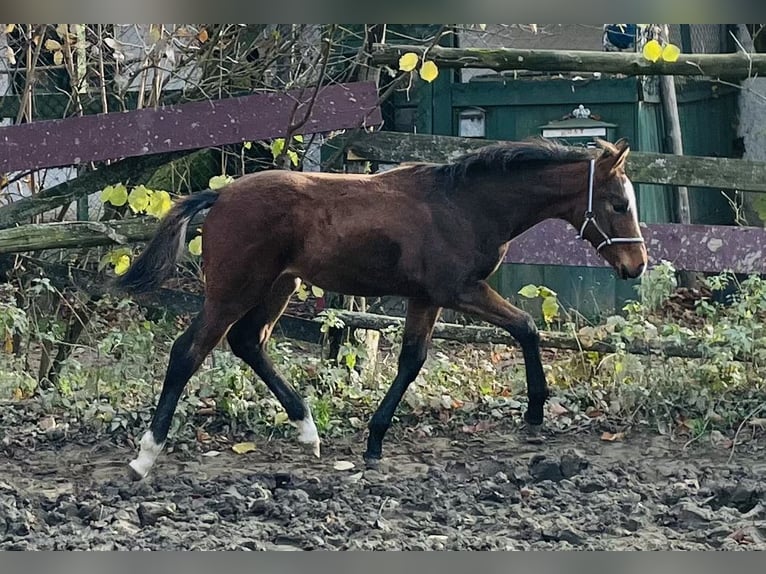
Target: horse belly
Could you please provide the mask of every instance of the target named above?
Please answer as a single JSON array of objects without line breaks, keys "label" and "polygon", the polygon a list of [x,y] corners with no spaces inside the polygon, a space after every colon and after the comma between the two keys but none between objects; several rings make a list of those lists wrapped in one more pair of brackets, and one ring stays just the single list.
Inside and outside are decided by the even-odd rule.
[{"label": "horse belly", "polygon": [[411,253],[405,253],[403,245],[386,234],[369,232],[348,238],[344,241],[326,242],[323,248],[311,254],[304,263],[297,266],[303,273],[302,278],[325,289],[350,295],[365,296],[383,296],[388,295],[413,296],[421,293],[415,274],[408,270],[411,265]]}]

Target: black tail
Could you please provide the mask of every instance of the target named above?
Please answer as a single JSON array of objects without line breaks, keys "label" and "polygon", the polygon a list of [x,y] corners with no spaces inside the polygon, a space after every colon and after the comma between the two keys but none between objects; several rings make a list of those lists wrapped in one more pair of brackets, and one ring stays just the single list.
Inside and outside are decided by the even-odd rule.
[{"label": "black tail", "polygon": [[159,288],[162,284],[174,271],[176,261],[185,243],[186,231],[189,222],[196,213],[213,205],[220,196],[216,191],[206,190],[189,196],[178,202],[162,220],[156,233],[140,256],[136,259],[126,273],[116,279],[115,286],[123,291],[134,294],[143,293]]}]

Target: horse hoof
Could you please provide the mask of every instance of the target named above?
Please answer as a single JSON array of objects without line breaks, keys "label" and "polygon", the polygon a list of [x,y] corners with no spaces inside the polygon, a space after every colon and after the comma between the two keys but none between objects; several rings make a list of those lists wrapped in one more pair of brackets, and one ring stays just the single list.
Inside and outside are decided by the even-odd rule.
[{"label": "horse hoof", "polygon": [[543,425],[539,424],[535,425],[535,424],[526,423],[526,442],[534,444],[540,444],[544,442],[545,438],[542,433]]},{"label": "horse hoof", "polygon": [[380,457],[374,457],[365,455],[363,458],[365,463],[366,470],[379,470],[381,461]]},{"label": "horse hoof", "polygon": [[141,473],[134,465],[135,461],[131,461],[127,466],[127,470],[129,479],[134,482],[139,481],[145,478],[148,473]]},{"label": "horse hoof", "polygon": [[306,452],[310,452],[313,456],[317,458],[321,458],[321,449],[320,442],[321,441],[317,440],[312,442],[298,442],[301,446]]}]

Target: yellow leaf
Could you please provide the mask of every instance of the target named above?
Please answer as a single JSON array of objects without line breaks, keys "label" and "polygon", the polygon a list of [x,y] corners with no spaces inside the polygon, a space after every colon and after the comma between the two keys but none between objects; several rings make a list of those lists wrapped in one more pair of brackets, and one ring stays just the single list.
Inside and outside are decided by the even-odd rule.
[{"label": "yellow leaf", "polygon": [[114,189],[112,185],[108,185],[100,192],[99,196],[100,202],[105,203],[109,202],[110,197],[113,190]]},{"label": "yellow leaf", "polygon": [[132,211],[135,213],[141,212],[147,209],[151,198],[152,192],[143,185],[139,185],[131,191],[128,197],[128,203]]},{"label": "yellow leaf", "polygon": [[673,62],[677,61],[680,55],[680,49],[676,45],[672,44],[667,44],[664,48],[661,56],[663,60],[669,62]]},{"label": "yellow leaf", "polygon": [[204,28],[202,29],[201,29],[197,36],[197,38],[200,43],[204,43],[208,40],[209,36],[208,31]]},{"label": "yellow leaf", "polygon": [[61,50],[54,52],[53,59],[55,65],[60,66],[63,62],[64,56]]},{"label": "yellow leaf", "polygon": [[602,441],[612,442],[621,440],[625,437],[623,432],[612,433],[605,430],[600,437]]},{"label": "yellow leaf", "polygon": [[252,142],[250,141],[246,141],[242,143],[244,148],[249,150],[252,146]]},{"label": "yellow leaf", "polygon": [[202,251],[202,236],[198,235],[190,241],[188,247],[190,253],[197,256],[201,255]]},{"label": "yellow leaf", "polygon": [[549,323],[555,318],[558,313],[559,306],[556,297],[544,297],[542,305],[542,310],[545,321]]},{"label": "yellow leaf", "polygon": [[412,52],[408,52],[401,56],[399,60],[399,69],[403,71],[408,72],[414,70],[417,65],[419,58],[417,54]]},{"label": "yellow leaf", "polygon": [[61,38],[66,41],[67,40],[67,36],[69,32],[69,28],[68,24],[58,24],[56,27],[56,31],[60,38]]},{"label": "yellow leaf", "polygon": [[652,62],[656,62],[660,57],[662,53],[662,48],[660,44],[655,40],[651,40],[646,43],[643,49],[643,56],[648,60]]},{"label": "yellow leaf", "polygon": [[278,411],[274,416],[274,426],[279,426],[285,424],[288,420],[288,414],[283,411]]},{"label": "yellow leaf", "polygon": [[6,333],[6,335],[4,343],[4,348],[5,352],[9,354],[13,352],[13,339],[10,333]]},{"label": "yellow leaf", "polygon": [[245,454],[256,450],[256,445],[252,442],[245,442],[241,443],[233,444],[232,449],[236,454]]},{"label": "yellow leaf", "polygon": [[62,48],[61,44],[57,41],[52,39],[47,39],[44,45],[47,50],[52,51],[60,51]]},{"label": "yellow leaf", "polygon": [[161,31],[158,25],[150,25],[149,38],[152,43],[155,43],[159,41],[161,37]]},{"label": "yellow leaf", "polygon": [[168,192],[163,190],[159,191],[156,191],[152,193],[149,199],[149,203],[146,209],[146,213],[159,219],[165,216],[172,207],[172,201]]},{"label": "yellow leaf", "polygon": [[324,291],[319,287],[312,285],[311,290],[312,293],[315,297],[320,298],[324,295]]},{"label": "yellow leaf", "polygon": [[15,29],[16,25],[14,24],[6,24],[5,31],[6,34],[8,34],[12,33]]},{"label": "yellow leaf", "polygon": [[230,183],[234,181],[232,177],[227,175],[218,175],[220,176],[215,176],[210,179],[208,184],[211,190],[215,190],[221,188]]},{"label": "yellow leaf", "polygon": [[128,269],[130,265],[130,258],[127,254],[123,254],[118,257],[114,267],[115,274],[120,275],[124,274]]},{"label": "yellow leaf", "polygon": [[436,79],[439,73],[438,69],[435,63],[429,60],[424,62],[420,70],[420,77],[427,82],[431,82]]},{"label": "yellow leaf", "polygon": [[126,187],[122,183],[112,186],[108,186],[100,193],[100,198],[103,203],[109,203],[117,207],[125,205],[128,196]]}]

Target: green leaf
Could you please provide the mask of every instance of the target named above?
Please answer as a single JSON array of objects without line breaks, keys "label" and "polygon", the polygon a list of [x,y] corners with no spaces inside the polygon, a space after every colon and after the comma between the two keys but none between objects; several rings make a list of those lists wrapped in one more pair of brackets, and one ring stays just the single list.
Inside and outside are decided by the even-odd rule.
[{"label": "green leaf", "polygon": [[304,138],[302,135],[298,134],[299,135],[294,135],[293,138],[296,142],[302,143],[304,142]]},{"label": "green leaf", "polygon": [[558,314],[559,305],[557,299],[554,297],[546,297],[543,299],[542,308],[543,316],[546,323],[550,323]]},{"label": "green leaf", "polygon": [[529,298],[536,298],[539,294],[539,289],[536,285],[528,284],[517,292],[524,297]]},{"label": "green leaf", "polygon": [[284,138],[277,138],[272,141],[270,148],[272,153],[273,158],[276,159],[282,152],[284,148],[285,142]]},{"label": "green leaf", "polygon": [[249,150],[252,146],[252,142],[250,141],[246,141],[242,143],[244,148]]},{"label": "green leaf", "polygon": [[539,286],[538,289],[538,295],[545,298],[548,297],[556,297],[557,293],[547,287],[543,286]]},{"label": "green leaf", "polygon": [[356,365],[357,359],[356,355],[353,353],[349,353],[345,355],[344,359],[346,366],[350,369],[354,369],[355,365]]},{"label": "green leaf", "polygon": [[233,182],[234,178],[228,175],[223,174],[223,175],[214,176],[210,179],[208,184],[211,190],[219,189]]},{"label": "green leaf", "polygon": [[300,301],[304,302],[308,299],[309,293],[305,285],[306,284],[301,283],[296,293],[297,296]]},{"label": "green leaf", "polygon": [[297,152],[296,152],[292,150],[287,150],[287,155],[291,161],[291,163],[295,166],[297,166],[299,162],[299,158]]}]

